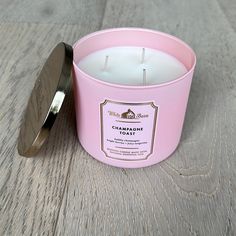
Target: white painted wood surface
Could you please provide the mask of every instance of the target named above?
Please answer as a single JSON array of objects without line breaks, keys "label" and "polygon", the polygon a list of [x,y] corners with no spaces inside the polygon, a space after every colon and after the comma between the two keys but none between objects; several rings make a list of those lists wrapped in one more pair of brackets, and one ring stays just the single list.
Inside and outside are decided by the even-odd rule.
[{"label": "white painted wood surface", "polygon": [[[134,1],[122,0],[83,0],[43,1],[15,0],[11,1],[4,0],[0,2],[0,218],[0,235],[181,235],[236,235],[236,124],[236,65],[236,10],[235,0],[222,1],[182,0],[163,1],[159,0]],[[64,41],[71,44],[84,35],[99,29],[121,26],[135,26],[156,29],[178,36],[191,45],[197,53],[198,61],[190,96],[182,138],[178,150],[167,160],[154,166],[142,169],[127,170],[111,167],[98,162],[88,155],[81,147],[76,139],[74,109],[72,93],[63,107],[63,113],[58,118],[46,145],[36,158],[26,159],[17,154],[16,145],[20,124],[26,104],[37,75],[50,51],[57,42]]]}]

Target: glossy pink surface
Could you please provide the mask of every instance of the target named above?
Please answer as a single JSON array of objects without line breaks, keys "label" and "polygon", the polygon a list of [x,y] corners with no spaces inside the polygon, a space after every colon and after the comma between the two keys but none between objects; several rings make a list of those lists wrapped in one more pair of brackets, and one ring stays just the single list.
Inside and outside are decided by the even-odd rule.
[{"label": "glossy pink surface", "polygon": [[[100,31],[91,34],[79,40],[74,46],[74,84],[77,132],[81,144],[88,153],[96,159],[107,164],[119,167],[128,168],[136,168],[148,166],[155,164],[165,159],[172,154],[178,145],[181,135],[185,114],[193,74],[196,62],[196,58],[192,49],[186,44],[180,40],[170,35],[155,31],[145,29],[133,28],[119,28]],[[129,86],[112,84],[95,79],[91,77],[79,69],[77,65],[80,59],[95,51],[114,46],[134,46],[147,47],[164,51],[175,57],[185,65],[188,70],[186,74],[181,77],[169,82],[155,85],[145,86]],[[144,160],[121,160],[107,157],[101,147],[102,140],[101,137],[101,105],[106,100],[128,103],[142,103],[153,102],[158,109],[152,153]]]}]

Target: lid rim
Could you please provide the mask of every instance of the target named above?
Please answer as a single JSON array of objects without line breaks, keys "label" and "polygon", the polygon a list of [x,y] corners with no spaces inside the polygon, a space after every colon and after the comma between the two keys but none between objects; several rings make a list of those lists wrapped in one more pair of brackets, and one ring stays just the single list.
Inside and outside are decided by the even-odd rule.
[{"label": "lid rim", "polygon": [[21,125],[18,141],[18,145],[17,147],[19,155],[27,157],[32,157],[38,153],[48,137],[62,106],[69,89],[71,80],[71,71],[73,59],[73,50],[71,46],[61,41],[51,52],[42,69],[35,83],[35,85],[31,93],[25,112],[24,119]]}]

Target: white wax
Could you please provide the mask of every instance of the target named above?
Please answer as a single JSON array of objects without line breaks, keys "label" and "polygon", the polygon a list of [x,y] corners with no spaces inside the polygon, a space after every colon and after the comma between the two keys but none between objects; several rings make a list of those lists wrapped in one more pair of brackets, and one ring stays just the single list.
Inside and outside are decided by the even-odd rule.
[{"label": "white wax", "polygon": [[[148,48],[145,48],[144,60],[143,64],[142,62],[143,47],[131,47],[125,46],[123,47],[113,47],[100,50],[90,54],[81,60],[78,64],[79,68],[91,76],[97,79],[108,82],[117,84],[130,85],[144,85],[144,81],[143,77],[144,75],[143,69],[147,70],[146,71],[146,85],[160,84],[161,83],[170,81],[175,79],[181,76],[187,72],[186,67],[179,61],[174,57],[164,52]],[[108,55],[107,64],[106,63],[106,58]]]}]

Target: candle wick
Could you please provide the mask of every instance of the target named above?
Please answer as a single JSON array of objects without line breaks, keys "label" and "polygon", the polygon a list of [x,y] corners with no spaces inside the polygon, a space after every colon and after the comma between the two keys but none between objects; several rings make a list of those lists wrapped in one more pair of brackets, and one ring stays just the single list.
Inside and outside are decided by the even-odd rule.
[{"label": "candle wick", "polygon": [[142,48],[142,55],[141,60],[141,64],[143,64],[145,59],[145,48]]},{"label": "candle wick", "polygon": [[107,70],[108,62],[109,57],[110,56],[106,55],[103,69],[104,71]]},{"label": "candle wick", "polygon": [[147,81],[146,73],[146,69],[143,69],[143,85],[146,85]]}]

